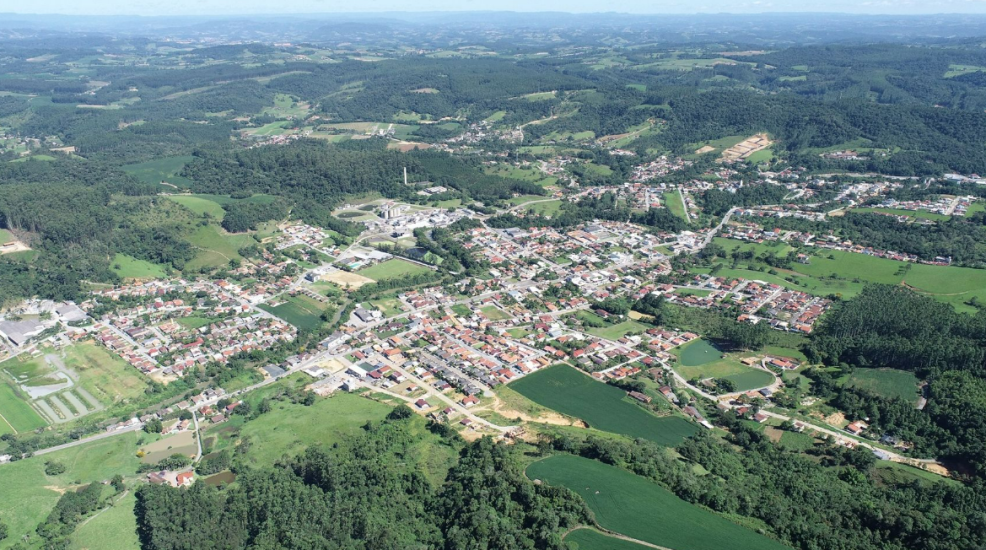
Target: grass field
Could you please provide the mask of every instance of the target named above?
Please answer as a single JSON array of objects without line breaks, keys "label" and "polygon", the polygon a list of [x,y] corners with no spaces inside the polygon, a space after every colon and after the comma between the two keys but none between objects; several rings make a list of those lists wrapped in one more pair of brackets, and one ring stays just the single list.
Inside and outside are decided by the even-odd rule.
[{"label": "grass field", "polygon": [[402,312],[400,300],[394,296],[390,297],[371,300],[370,303],[379,309],[383,313],[385,317],[390,317],[398,315]]},{"label": "grass field", "polygon": [[878,369],[856,368],[846,383],[852,387],[870,391],[878,395],[888,398],[899,398],[909,402],[915,402],[918,396],[918,380],[914,373],[892,369]]},{"label": "grass field", "polygon": [[944,221],[950,219],[951,216],[920,210],[912,210],[888,208],[865,207],[851,210],[854,212],[861,213],[884,213],[915,218],[926,219],[936,221]]},{"label": "grass field", "polygon": [[464,304],[455,304],[450,308],[457,316],[466,318],[471,316],[473,312],[471,308]]},{"label": "grass field", "polygon": [[593,428],[629,436],[647,439],[663,445],[672,446],[679,444],[683,439],[697,432],[698,427],[679,417],[656,417],[629,400],[623,391],[595,380],[566,365],[556,365],[533,373],[511,384],[509,388],[539,404],[566,415],[582,419]]},{"label": "grass field", "polygon": [[79,385],[103,403],[108,404],[141,396],[147,386],[147,378],[118,356],[103,347],[91,342],[82,342],[66,348],[64,362],[67,367],[75,371],[79,376]]},{"label": "grass field", "polygon": [[528,478],[541,480],[551,485],[567,487],[580,495],[593,512],[599,525],[605,528],[652,544],[677,550],[782,550],[788,547],[729,521],[707,510],[686,502],[662,487],[644,478],[603,463],[571,455],[556,455],[531,464],[526,471]]},{"label": "grass field", "polygon": [[12,233],[5,229],[0,229],[0,244],[6,243],[15,240],[15,239]]},{"label": "grass field", "polygon": [[358,274],[376,281],[380,281],[398,278],[409,275],[416,275],[431,272],[428,268],[399,259],[391,259],[358,271]]},{"label": "grass field", "polygon": [[791,450],[804,451],[811,448],[815,445],[815,439],[810,435],[803,433],[784,431],[779,442],[781,446]]},{"label": "grass field", "polygon": [[556,216],[561,211],[564,201],[560,200],[551,200],[553,201],[540,202],[525,206],[524,210],[537,214],[548,216]]},{"label": "grass field", "polygon": [[227,234],[215,225],[211,224],[203,226],[197,226],[194,232],[185,238],[198,249],[195,257],[190,261],[186,263],[185,271],[195,271],[204,267],[215,268],[226,266],[231,259],[242,259],[238,253],[239,249],[255,243],[254,239],[249,234]]},{"label": "grass field", "polygon": [[177,175],[187,163],[191,162],[195,158],[190,155],[186,156],[165,157],[141,163],[122,166],[123,170],[144,183],[158,184],[164,181],[180,187],[188,188],[194,185],[192,181]]},{"label": "grass field", "polygon": [[22,433],[46,426],[47,422],[23,399],[19,397],[15,389],[5,381],[0,381],[0,417],[0,434],[17,432]]},{"label": "grass field", "polygon": [[162,266],[143,260],[138,259],[128,255],[117,253],[114,257],[111,264],[113,271],[122,278],[138,278],[142,279],[147,278],[162,278],[166,275],[165,270]]},{"label": "grass field", "polygon": [[706,340],[700,339],[689,343],[673,351],[679,358],[679,362],[673,368],[686,379],[724,378],[732,381],[736,386],[736,391],[745,391],[770,385],[775,378],[768,372],[743,365],[731,353],[723,357],[723,352]]},{"label": "grass field", "polygon": [[607,535],[594,529],[583,528],[573,531],[565,537],[564,541],[574,548],[572,550],[642,550],[648,548],[644,546]]},{"label": "grass field", "polygon": [[140,550],[140,544],[136,532],[136,519],[134,513],[134,507],[136,503],[135,493],[131,490],[125,497],[116,501],[113,506],[107,509],[78,527],[71,536],[68,550],[92,550],[104,548],[111,548],[115,550]]},{"label": "grass field", "polygon": [[675,191],[668,191],[663,194],[663,200],[665,205],[671,212],[673,214],[687,221],[688,219],[683,201],[679,192]]},{"label": "grass field", "polygon": [[300,329],[310,329],[318,327],[322,322],[320,316],[325,309],[324,305],[305,295],[299,294],[295,296],[281,296],[285,303],[272,307],[267,304],[263,304],[258,307],[281,318]]},{"label": "grass field", "polygon": [[313,444],[331,445],[346,435],[355,433],[368,421],[380,421],[390,412],[391,407],[353,394],[341,393],[325,399],[319,399],[310,407],[279,401],[274,404],[271,411],[245,424],[240,432],[240,438],[249,438],[252,443],[248,456],[251,462],[257,464],[271,464],[283,455],[295,455]]},{"label": "grass field", "polygon": [[645,331],[652,327],[633,320],[627,320],[607,327],[597,328],[591,328],[586,331],[596,336],[613,340],[618,340],[629,333],[640,333]]},{"label": "grass field", "polygon": [[218,203],[208,199],[193,195],[169,195],[167,198],[182,205],[190,210],[197,215],[200,216],[207,214],[214,219],[220,220],[224,217],[225,211]]},{"label": "grass field", "polygon": [[[0,475],[3,480],[3,497],[0,501],[0,516],[9,527],[9,537],[0,542],[0,549],[8,548],[20,540],[22,535],[35,533],[36,528],[54,507],[60,496],[59,491],[76,487],[75,482],[87,483],[108,480],[116,474],[133,475],[138,465],[138,460],[135,455],[138,433],[128,433],[121,435],[42,456],[28,458],[1,466]],[[57,476],[47,476],[44,472],[46,461],[56,461],[66,465],[66,472]],[[118,548],[114,545],[104,548]]]}]

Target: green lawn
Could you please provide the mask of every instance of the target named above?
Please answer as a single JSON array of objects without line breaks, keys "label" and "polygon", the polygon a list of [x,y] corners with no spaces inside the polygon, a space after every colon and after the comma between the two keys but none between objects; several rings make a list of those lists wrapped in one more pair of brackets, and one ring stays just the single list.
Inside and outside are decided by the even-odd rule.
[{"label": "green lawn", "polygon": [[197,215],[200,216],[207,214],[212,218],[216,220],[222,220],[224,216],[225,212],[221,205],[213,201],[200,196],[190,195],[169,195],[167,198],[182,205],[190,210]]},{"label": "green lawn", "polygon": [[599,525],[607,529],[656,545],[677,550],[780,550],[789,548],[780,543],[734,523],[705,509],[682,500],[669,491],[647,479],[603,463],[571,455],[556,455],[531,464],[527,470],[527,476],[557,486],[564,486],[579,494],[593,512]]},{"label": "green lawn", "polygon": [[283,296],[277,299],[284,299],[285,303],[272,307],[267,304],[260,304],[260,308],[274,314],[300,329],[312,329],[318,327],[322,322],[320,316],[325,309],[324,305],[307,296],[300,294],[296,296]]},{"label": "green lawn", "polygon": [[566,365],[556,365],[538,371],[510,384],[511,389],[539,404],[564,414],[585,420],[592,428],[633,437],[641,437],[663,445],[674,446],[699,430],[695,425],[680,417],[657,417],[630,401],[624,391],[595,380]]},{"label": "green lawn", "polygon": [[391,259],[358,271],[357,274],[367,277],[376,281],[380,281],[398,278],[410,275],[416,275],[431,272],[428,268],[399,259]]},{"label": "green lawn", "polygon": [[383,313],[385,317],[390,317],[398,315],[402,312],[400,300],[395,297],[389,297],[371,300],[370,303],[379,309]]},{"label": "green lawn", "polygon": [[648,548],[644,546],[607,535],[594,529],[582,528],[571,532],[565,537],[564,541],[571,546],[574,545],[573,550],[642,550]]},{"label": "green lawn", "polygon": [[[75,482],[87,483],[108,480],[117,474],[134,476],[139,462],[135,455],[138,435],[133,432],[124,434],[49,454],[25,459],[12,463],[0,466],[0,477],[3,481],[3,497],[0,501],[0,516],[9,527],[9,537],[0,542],[0,549],[6,549],[20,540],[21,536],[29,533],[34,534],[37,526],[51,512],[59,498],[59,491],[76,487]],[[55,461],[66,465],[66,472],[57,476],[47,476],[44,471],[46,461]],[[114,545],[105,548],[119,548]]]},{"label": "green lawn", "polygon": [[199,316],[189,316],[187,317],[183,317],[175,320],[177,324],[188,329],[194,330],[210,324],[220,319],[216,318],[212,318]]},{"label": "green lawn", "polygon": [[528,205],[523,209],[530,212],[546,216],[556,216],[562,209],[563,200],[553,200],[551,201],[541,202]]},{"label": "green lawn", "polygon": [[462,317],[470,317],[473,313],[472,309],[468,306],[464,304],[455,304],[450,308],[457,316]]},{"label": "green lawn", "polygon": [[607,327],[597,328],[591,328],[586,331],[596,336],[612,340],[618,340],[629,333],[641,333],[651,328],[651,326],[632,320],[627,320]]},{"label": "green lawn", "polygon": [[210,224],[203,226],[197,226],[194,232],[185,237],[191,244],[198,248],[196,256],[185,265],[187,271],[195,271],[204,267],[211,268],[216,268],[228,265],[230,259],[243,259],[238,255],[238,250],[255,242],[249,234],[227,234],[216,225]]},{"label": "green lawn", "polygon": [[784,431],[780,439],[780,445],[786,448],[799,451],[804,451],[811,448],[815,445],[815,441],[813,437],[805,433],[801,433],[786,431]]},{"label": "green lawn", "polygon": [[145,260],[141,260],[128,255],[117,253],[112,260],[111,265],[114,272],[122,278],[134,278],[143,279],[162,278],[166,275],[164,267]]},{"label": "green lawn", "polygon": [[867,390],[886,398],[899,398],[909,402],[915,402],[918,396],[918,380],[914,373],[892,369],[878,369],[856,368],[846,383],[852,387]]}]

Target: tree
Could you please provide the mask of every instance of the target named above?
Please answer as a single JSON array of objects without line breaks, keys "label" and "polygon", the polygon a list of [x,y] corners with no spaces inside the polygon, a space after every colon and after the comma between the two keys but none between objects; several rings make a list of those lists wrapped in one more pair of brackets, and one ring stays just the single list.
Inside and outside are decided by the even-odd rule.
[{"label": "tree", "polygon": [[54,461],[49,461],[45,463],[45,471],[46,475],[53,476],[63,474],[66,470],[66,466],[60,462]]}]

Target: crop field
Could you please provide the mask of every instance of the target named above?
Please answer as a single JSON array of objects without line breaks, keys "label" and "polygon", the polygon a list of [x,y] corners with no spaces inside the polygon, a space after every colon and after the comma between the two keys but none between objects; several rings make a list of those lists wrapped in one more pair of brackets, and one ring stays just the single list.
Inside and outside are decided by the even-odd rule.
[{"label": "crop field", "polygon": [[111,263],[113,271],[122,278],[126,279],[130,278],[143,279],[163,278],[165,275],[164,267],[145,260],[141,260],[128,255],[117,253],[114,257]]},{"label": "crop field", "polygon": [[846,383],[852,387],[873,392],[878,395],[888,398],[899,398],[912,403],[916,401],[918,396],[918,380],[914,373],[892,369],[878,369],[856,368]]},{"label": "crop field", "polygon": [[320,316],[325,309],[324,305],[305,295],[299,294],[295,296],[288,296],[280,298],[285,300],[283,304],[272,307],[267,304],[263,304],[258,307],[281,318],[300,329],[310,329],[319,326],[322,322]]},{"label": "crop field", "polygon": [[[0,548],[6,549],[20,540],[22,535],[35,533],[36,526],[51,512],[59,498],[60,492],[77,486],[75,482],[87,483],[108,480],[116,474],[133,475],[138,465],[138,460],[135,456],[137,433],[128,433],[122,435],[67,449],[46,455],[28,458],[2,466],[3,488],[4,498],[0,499],[0,516],[10,529],[8,538],[0,542]],[[66,472],[57,476],[47,476],[44,472],[46,461],[55,461],[66,465]]]},{"label": "crop field", "polygon": [[123,170],[144,183],[157,184],[164,182],[183,188],[189,188],[194,185],[192,181],[178,175],[186,164],[192,161],[194,157],[189,155],[185,156],[166,157],[145,162],[123,166]]},{"label": "crop field", "polygon": [[701,339],[689,343],[673,352],[679,356],[679,363],[674,366],[675,370],[686,379],[699,378],[722,378],[730,380],[736,385],[737,391],[745,391],[770,385],[775,378],[768,372],[741,364],[733,354],[728,354],[724,357],[722,352],[709,342]]},{"label": "crop field", "polygon": [[582,419],[593,428],[633,437],[641,437],[665,446],[674,446],[698,431],[697,427],[681,417],[657,417],[630,401],[623,391],[595,380],[566,365],[557,365],[534,372],[513,383],[508,387],[535,402],[563,414]]},{"label": "crop field", "polygon": [[571,532],[565,537],[564,541],[575,548],[572,550],[642,550],[649,547],[647,547],[628,541],[609,536],[594,529],[582,528]]},{"label": "crop field", "polygon": [[607,529],[656,545],[677,550],[782,550],[788,547],[704,509],[683,500],[654,482],[607,464],[571,455],[556,455],[531,464],[526,471],[528,478],[541,480],[551,485],[567,487],[580,495],[593,512],[599,525]]},{"label": "crop field", "polygon": [[143,395],[147,384],[146,378],[121,358],[108,350],[91,342],[84,342],[65,348],[64,364],[79,375],[79,385],[104,404],[114,403],[126,399],[130,399]]},{"label": "crop field", "polygon": [[409,275],[416,275],[431,272],[428,268],[399,259],[391,259],[356,272],[360,275],[378,281],[393,279]]},{"label": "crop field", "polygon": [[596,336],[613,340],[618,340],[627,334],[632,333],[639,333],[647,330],[652,327],[633,320],[627,320],[616,324],[600,328],[591,328],[586,331]]}]

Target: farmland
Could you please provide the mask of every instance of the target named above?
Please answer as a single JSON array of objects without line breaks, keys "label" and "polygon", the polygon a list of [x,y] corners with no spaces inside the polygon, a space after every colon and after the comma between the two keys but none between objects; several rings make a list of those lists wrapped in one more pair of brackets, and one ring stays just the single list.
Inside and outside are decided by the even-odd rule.
[{"label": "farmland", "polygon": [[375,265],[358,271],[359,275],[378,281],[393,279],[411,275],[416,275],[431,272],[428,268],[399,259],[391,259]]},{"label": "farmland", "polygon": [[6,375],[0,375],[0,415],[3,420],[0,424],[0,434],[18,432],[25,432],[46,426],[46,422],[27,402],[18,395],[18,391],[4,379]]},{"label": "farmland", "polygon": [[662,487],[646,479],[607,464],[571,455],[556,455],[531,464],[527,470],[527,476],[553,485],[567,487],[580,495],[592,510],[599,525],[607,529],[653,544],[677,550],[720,550],[725,547],[734,550],[780,550],[788,547],[744,527],[735,524],[711,512],[682,500]]},{"label": "farmland", "polygon": [[593,428],[633,437],[640,437],[663,445],[674,446],[698,430],[694,425],[680,417],[657,417],[630,401],[623,391],[595,380],[566,365],[557,365],[533,373],[511,384],[510,388],[537,403],[560,413],[582,419]]}]

